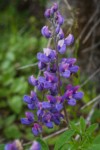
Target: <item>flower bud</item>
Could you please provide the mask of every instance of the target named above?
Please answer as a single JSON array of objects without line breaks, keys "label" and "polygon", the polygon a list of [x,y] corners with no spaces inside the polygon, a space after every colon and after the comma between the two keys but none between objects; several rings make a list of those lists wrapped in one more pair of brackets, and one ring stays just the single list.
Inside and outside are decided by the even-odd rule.
[{"label": "flower bud", "polygon": [[64,38],[64,33],[62,29],[60,27],[59,36],[60,40]]},{"label": "flower bud", "polygon": [[47,9],[44,14],[44,15],[46,18],[50,18],[50,9]]},{"label": "flower bud", "polygon": [[51,36],[51,32],[48,28],[48,26],[44,26],[41,30],[42,35],[47,38],[50,38]]},{"label": "flower bud", "polygon": [[65,37],[65,40],[66,46],[70,46],[74,41],[74,36],[71,34],[70,33],[67,37],[66,39]]}]

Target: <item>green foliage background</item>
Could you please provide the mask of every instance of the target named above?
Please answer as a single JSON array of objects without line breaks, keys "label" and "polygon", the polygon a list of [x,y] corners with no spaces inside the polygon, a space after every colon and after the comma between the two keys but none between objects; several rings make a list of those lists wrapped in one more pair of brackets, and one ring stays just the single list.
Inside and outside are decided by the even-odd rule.
[{"label": "green foliage background", "polygon": [[[26,69],[19,70],[21,69],[18,69],[22,66],[33,64],[37,62],[36,55],[37,52],[42,50],[42,48],[46,45],[47,41],[43,38],[41,37],[40,28],[42,27],[42,23],[43,19],[38,20],[36,16],[32,14],[31,14],[29,9],[23,9],[23,11],[19,11],[17,7],[21,5],[19,2],[21,1],[11,1],[6,4],[6,0],[4,1],[2,0],[0,5],[2,9],[0,9],[0,63],[0,114],[1,112],[0,121],[0,134],[1,140],[3,137],[5,142],[6,141],[17,138],[23,138],[23,133],[26,134],[25,139],[32,137],[34,136],[30,135],[29,135],[25,133],[30,133],[30,131],[26,129],[24,130],[22,125],[20,123],[20,119],[24,114],[24,104],[22,100],[24,94],[29,92],[29,86],[27,80],[29,75],[33,74],[37,75],[38,72],[37,67],[29,67]],[[36,8],[41,7],[42,14],[43,14],[44,8],[46,1],[44,1],[40,0],[39,6]],[[38,28],[37,24],[39,24]]]}]

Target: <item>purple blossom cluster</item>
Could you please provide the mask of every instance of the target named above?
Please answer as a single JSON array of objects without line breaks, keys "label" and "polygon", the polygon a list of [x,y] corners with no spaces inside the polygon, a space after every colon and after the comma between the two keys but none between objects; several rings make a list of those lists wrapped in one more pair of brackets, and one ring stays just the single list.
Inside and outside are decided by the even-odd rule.
[{"label": "purple blossom cluster", "polygon": [[[6,144],[4,150],[23,150],[23,148],[21,142],[18,140],[16,140],[10,143]],[[42,150],[40,143],[36,141],[35,140],[29,150]]]},{"label": "purple blossom cluster", "polygon": [[[31,91],[30,95],[24,95],[23,99],[24,101],[27,105],[29,109],[29,110],[33,111],[34,109],[34,115],[33,112],[26,112],[25,115],[26,117],[21,119],[21,123],[27,125],[32,125],[32,131],[35,136],[36,136],[42,132],[42,127],[45,126],[49,128],[53,128],[54,125],[60,125],[61,121],[64,120],[64,116],[62,112],[67,104],[72,106],[76,105],[77,100],[81,100],[83,96],[83,92],[78,92],[79,86],[73,86],[69,84],[66,88],[65,85],[61,79],[64,78],[70,78],[72,74],[76,74],[79,69],[79,68],[76,64],[75,66],[76,60],[76,58],[61,58],[62,55],[59,57],[60,54],[65,54],[66,51],[68,46],[69,46],[74,42],[74,38],[72,34],[69,34],[65,39],[64,34],[64,33],[61,27],[61,26],[64,22],[64,19],[58,10],[58,4],[56,3],[55,2],[51,8],[46,10],[44,14],[47,19],[51,22],[51,26],[50,30],[48,26],[44,26],[41,30],[42,35],[46,38],[52,38],[54,41],[55,46],[54,49],[49,48],[49,47],[43,49],[43,53],[39,52],[37,55],[38,63],[38,67],[41,71],[43,75],[36,78],[32,75],[33,76],[30,76],[28,80],[31,85],[36,88],[38,92]],[[41,99],[39,96],[39,91],[41,91],[42,95],[43,95]],[[62,93],[63,89],[64,87],[65,89],[64,93]]]}]

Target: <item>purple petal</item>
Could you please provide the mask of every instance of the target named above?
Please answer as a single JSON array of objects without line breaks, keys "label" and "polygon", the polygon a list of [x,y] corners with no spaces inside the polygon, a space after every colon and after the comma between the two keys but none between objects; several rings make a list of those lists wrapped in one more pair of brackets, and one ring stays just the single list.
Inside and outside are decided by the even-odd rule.
[{"label": "purple petal", "polygon": [[72,73],[76,73],[79,69],[79,67],[77,66],[71,66],[73,67],[69,67],[69,69]]},{"label": "purple petal", "polygon": [[55,104],[56,102],[56,98],[54,96],[50,95],[46,95],[46,97],[51,104]]},{"label": "purple petal", "polygon": [[68,100],[68,104],[72,106],[76,105],[76,100],[72,98]]},{"label": "purple petal", "polygon": [[39,131],[33,127],[32,130],[32,132],[36,137],[39,133]]},{"label": "purple petal", "polygon": [[74,94],[73,93],[73,97],[78,100],[82,99],[84,95],[84,93],[82,92],[78,92]]},{"label": "purple petal", "polygon": [[36,105],[34,104],[28,104],[28,108],[31,110],[34,110],[36,107]]},{"label": "purple petal", "polygon": [[35,79],[33,75],[31,76],[30,76],[28,80],[30,84],[34,86],[38,85],[38,81]]},{"label": "purple petal", "polygon": [[42,150],[40,143],[36,141],[34,141],[30,149],[28,150]]},{"label": "purple petal", "polygon": [[3,150],[12,150],[12,144],[10,143],[5,145],[5,149]]},{"label": "purple petal", "polygon": [[59,25],[62,25],[64,23],[64,19],[62,15],[58,12],[57,15],[56,20]]},{"label": "purple petal", "polygon": [[66,45],[65,44],[61,47],[58,46],[58,49],[59,53],[64,54],[66,51]]},{"label": "purple petal", "polygon": [[61,111],[63,107],[63,105],[61,104],[56,104],[56,109],[59,111]]},{"label": "purple petal", "polygon": [[68,78],[70,77],[70,71],[68,70],[63,73],[62,74],[63,77]]},{"label": "purple petal", "polygon": [[48,28],[48,26],[44,26],[41,30],[42,35],[47,38],[50,38],[51,36],[51,32]]},{"label": "purple petal", "polygon": [[50,9],[47,9],[44,14],[44,15],[46,18],[50,18]]},{"label": "purple petal", "polygon": [[37,59],[42,62],[44,63],[48,63],[49,62],[49,58],[44,54],[39,52],[38,54],[37,52]]},{"label": "purple petal", "polygon": [[69,46],[74,42],[74,38],[72,34],[69,34],[65,40],[66,45]]},{"label": "purple petal", "polygon": [[42,108],[47,109],[51,107],[51,104],[48,102],[42,102]]},{"label": "purple petal", "polygon": [[52,8],[55,13],[58,9],[58,4],[56,3],[54,3],[52,7]]},{"label": "purple petal", "polygon": [[58,24],[56,28],[56,34],[58,34],[60,30],[60,25]]},{"label": "purple petal", "polygon": [[38,67],[40,70],[45,69],[47,65],[44,63],[40,61],[38,63]]},{"label": "purple petal", "polygon": [[33,103],[32,102],[31,98],[29,97],[31,96],[25,95],[24,94],[23,101],[29,104]]},{"label": "purple petal", "polygon": [[60,28],[59,36],[60,40],[64,38],[64,33],[62,29]]},{"label": "purple petal", "polygon": [[49,128],[53,128],[53,123],[52,122],[48,122],[44,124]]},{"label": "purple petal", "polygon": [[28,120],[30,121],[34,121],[34,116],[32,112],[26,112],[25,114]]},{"label": "purple petal", "polygon": [[26,118],[21,118],[21,123],[26,125],[30,125],[33,121],[30,121]]}]

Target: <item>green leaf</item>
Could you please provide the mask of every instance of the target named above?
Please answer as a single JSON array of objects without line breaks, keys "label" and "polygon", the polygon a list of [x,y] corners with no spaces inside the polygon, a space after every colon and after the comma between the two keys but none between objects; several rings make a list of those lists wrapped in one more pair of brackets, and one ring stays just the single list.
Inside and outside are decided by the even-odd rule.
[{"label": "green leaf", "polygon": [[13,96],[11,100],[10,98],[8,102],[10,107],[15,113],[19,114],[20,113],[22,108],[23,102],[20,96],[14,96],[14,98]]},{"label": "green leaf", "polygon": [[98,126],[99,125],[95,123],[95,124],[90,125],[86,131],[87,134],[90,134],[95,131],[95,130]]},{"label": "green leaf", "polygon": [[20,138],[21,136],[21,134],[17,126],[15,125],[11,125],[13,126],[7,126],[9,127],[5,128],[4,133],[7,138]]},{"label": "green leaf", "polygon": [[12,115],[8,117],[4,120],[6,126],[8,126],[12,124],[16,118],[16,116],[14,115]]},{"label": "green leaf", "polygon": [[4,144],[0,144],[0,150],[4,150],[4,146],[6,146]]},{"label": "green leaf", "polygon": [[90,148],[87,149],[90,150],[100,150],[100,144],[93,144],[93,146],[92,144]]},{"label": "green leaf", "polygon": [[42,150],[49,150],[48,146],[45,141],[39,138],[36,140],[41,144]]},{"label": "green leaf", "polygon": [[93,143],[95,144],[99,144],[100,142],[100,135],[99,135],[94,139]]},{"label": "green leaf", "polygon": [[75,122],[70,122],[70,128],[75,131],[75,132],[79,134],[80,133],[79,130],[79,126],[74,123]]},{"label": "green leaf", "polygon": [[[66,144],[59,149],[61,150],[69,150],[67,149],[72,150],[73,146],[74,145],[68,144]],[[75,150],[75,149],[74,148],[74,150]]]},{"label": "green leaf", "polygon": [[74,135],[74,131],[72,130],[68,130],[64,132],[64,133],[60,135],[56,143],[54,150],[58,150],[67,142],[68,142],[69,139]]},{"label": "green leaf", "polygon": [[83,134],[86,128],[86,123],[83,117],[81,117],[80,120],[80,125],[81,131]]}]

